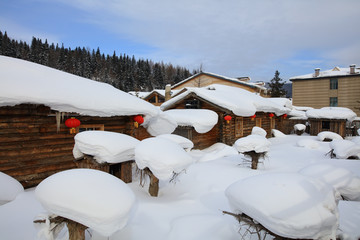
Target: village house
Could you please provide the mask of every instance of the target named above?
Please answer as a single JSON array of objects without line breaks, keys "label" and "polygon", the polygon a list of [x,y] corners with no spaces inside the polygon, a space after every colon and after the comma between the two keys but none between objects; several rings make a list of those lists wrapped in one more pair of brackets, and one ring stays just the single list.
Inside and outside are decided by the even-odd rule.
[{"label": "village house", "polygon": [[206,109],[215,112],[218,116],[218,121],[211,130],[201,134],[190,124],[187,126],[180,124],[174,133],[181,135],[188,138],[194,142],[194,148],[201,149],[208,147],[215,143],[219,142],[231,145],[239,138],[250,135],[253,127],[257,126],[266,130],[268,138],[271,136],[271,129],[276,128],[276,122],[284,120],[284,115],[291,110],[260,96],[255,93],[239,88],[235,87],[217,84],[213,84],[202,88],[185,88],[183,92],[162,104],[160,108],[166,113],[168,110],[179,109]]},{"label": "village house", "polygon": [[212,73],[206,72],[200,72],[182,81],[171,86],[171,90],[181,90],[186,87],[205,87],[214,84],[220,84],[240,88],[252,92],[260,94],[262,96],[267,96],[267,90],[264,83],[250,83],[250,77],[231,78]]},{"label": "village house", "polygon": [[[154,119],[161,115],[159,109],[149,103],[104,83],[94,81],[26,61],[0,55],[0,171],[17,179],[25,187],[31,187],[36,185],[42,180],[52,174],[60,171],[76,167],[73,154],[74,136],[77,132],[89,130],[104,130],[126,134],[141,140],[155,134],[167,133],[162,130],[174,131],[175,127],[164,118]],[[151,124],[163,126],[159,128]],[[171,127],[165,127],[168,123]]]},{"label": "village house", "polygon": [[314,73],[289,78],[292,83],[293,104],[297,106],[306,106],[316,108],[318,109],[324,107],[345,107],[350,109],[360,116],[360,72],[356,65],[350,65],[350,68],[344,68],[336,67],[330,70],[322,71],[319,68],[315,69]]},{"label": "village house", "polygon": [[[169,99],[180,91],[181,90],[170,90],[168,96],[166,96],[166,88],[165,90],[159,89],[155,89],[149,92],[143,92],[133,91],[127,92],[130,94],[138,97],[156,106],[159,106],[167,100]],[[171,86],[169,85],[168,85],[169,87]]]}]

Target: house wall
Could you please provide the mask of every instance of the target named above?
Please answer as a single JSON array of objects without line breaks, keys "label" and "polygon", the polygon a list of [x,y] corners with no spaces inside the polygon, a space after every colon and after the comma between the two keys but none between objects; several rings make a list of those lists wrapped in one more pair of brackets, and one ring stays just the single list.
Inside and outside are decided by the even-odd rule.
[{"label": "house wall", "polygon": [[[69,129],[65,126],[64,122],[69,116],[65,116],[65,120],[61,121],[59,132],[57,128],[55,112],[43,105],[39,105],[22,104],[12,107],[0,107],[0,171],[13,177],[19,181],[26,188],[35,186],[45,178],[57,172],[77,167],[73,163],[74,158],[72,152],[74,144],[74,134],[69,134]],[[133,123],[132,117],[128,116],[112,117],[100,117],[80,116],[71,114],[81,121],[81,126],[94,126],[103,125],[105,130],[127,134],[135,137],[141,140],[150,136],[142,126],[135,130]]]},{"label": "house wall", "polygon": [[[338,134],[344,138],[346,135],[346,120],[340,120],[320,119],[311,119],[310,117],[309,122],[310,126],[310,135],[315,135],[315,136],[319,133],[323,131],[329,131],[334,132]],[[329,124],[329,128],[323,128],[323,122],[328,122]]]},{"label": "house wall", "polygon": [[330,90],[330,78],[309,79],[305,80],[293,80],[292,84],[293,90],[293,105],[298,106],[307,106],[315,108],[329,107],[330,103],[330,97],[338,97],[338,107],[345,107],[349,108],[353,111],[360,117],[360,109],[355,109],[360,107],[360,103],[356,101],[360,101],[360,77],[358,74],[357,76],[337,77],[338,81],[338,90]]}]

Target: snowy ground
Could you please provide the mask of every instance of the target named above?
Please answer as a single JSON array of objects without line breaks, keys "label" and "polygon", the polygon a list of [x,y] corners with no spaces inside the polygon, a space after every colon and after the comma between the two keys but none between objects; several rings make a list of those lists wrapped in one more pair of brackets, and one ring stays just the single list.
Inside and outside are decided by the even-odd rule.
[{"label": "snowy ground", "polygon": [[[200,239],[215,240],[236,240],[241,239],[238,222],[232,216],[224,215],[222,211],[231,211],[229,204],[224,192],[229,185],[241,179],[251,176],[267,173],[293,173],[312,163],[327,163],[344,167],[360,176],[360,161],[354,160],[331,159],[327,154],[330,150],[329,142],[319,142],[317,137],[289,135],[289,136],[268,139],[273,143],[266,159],[259,170],[251,170],[241,154],[224,157],[209,161],[198,162],[192,165],[184,172],[179,175],[174,183],[160,181],[159,197],[155,198],[147,194],[148,186],[141,187],[137,178],[129,185],[134,192],[137,199],[137,205],[135,213],[126,227],[116,233],[109,238],[105,238],[93,232],[87,232],[87,239],[116,239],[124,239],[141,240],[146,239],[169,240],[196,240]],[[13,201],[0,206],[0,240],[37,239],[37,231],[32,222],[35,217],[44,210],[35,197],[34,189],[29,189],[22,193]],[[358,239],[360,235],[360,202],[348,201],[339,201],[340,224],[339,229],[345,239]],[[197,150],[195,156],[200,159],[201,155]],[[301,139],[307,144],[298,144]]]}]

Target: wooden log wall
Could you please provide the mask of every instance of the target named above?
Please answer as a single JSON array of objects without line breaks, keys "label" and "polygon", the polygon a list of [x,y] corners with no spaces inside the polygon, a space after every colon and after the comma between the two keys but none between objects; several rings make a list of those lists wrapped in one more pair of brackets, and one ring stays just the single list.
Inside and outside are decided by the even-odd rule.
[{"label": "wooden log wall", "polygon": [[[309,122],[311,127],[310,128],[310,135],[314,135],[315,136],[319,133],[323,131],[330,131],[338,134],[344,138],[346,135],[346,120],[342,119],[343,120],[327,119],[311,119],[310,117]],[[323,128],[323,122],[328,122],[328,124],[329,128]]]},{"label": "wooden log wall", "polygon": [[22,104],[11,107],[0,107],[0,171],[15,178],[26,188],[35,186],[45,178],[57,172],[69,169],[76,168],[72,151],[74,143],[74,134],[69,134],[69,129],[65,126],[64,121],[71,116],[74,116],[80,120],[82,125],[104,124],[104,130],[122,133],[130,135],[141,140],[150,136],[144,127],[134,128],[132,116],[102,117],[80,116],[76,114],[67,114],[61,122],[59,131],[57,131],[56,112],[43,105]]}]

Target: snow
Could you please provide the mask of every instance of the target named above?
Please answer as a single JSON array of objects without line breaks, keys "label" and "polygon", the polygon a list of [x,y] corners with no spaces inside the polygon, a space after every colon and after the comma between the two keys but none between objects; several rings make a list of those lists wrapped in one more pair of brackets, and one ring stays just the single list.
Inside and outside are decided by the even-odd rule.
[{"label": "snow", "polygon": [[315,140],[309,139],[302,139],[297,142],[297,146],[302,147],[309,149],[318,149],[320,146],[319,142]]},{"label": "snow", "polygon": [[285,137],[286,135],[280,131],[276,129],[272,129],[271,132],[274,137]]},{"label": "snow", "polygon": [[134,150],[136,146],[140,141],[135,138],[128,135],[114,132],[104,131],[85,131],[75,135],[75,144],[73,150],[73,154],[76,160],[82,157],[86,154],[93,156],[96,161],[100,163],[118,163],[133,160],[135,155]]},{"label": "snow", "polygon": [[[317,77],[326,77],[343,76],[350,75],[350,68],[346,68],[334,67],[333,69],[322,71],[319,72],[319,76]],[[315,77],[314,73],[310,73],[310,74],[301,75],[299,76],[291,77],[290,80],[303,79],[311,79]],[[359,74],[359,71],[355,71],[355,73]]]},{"label": "snow", "polygon": [[[217,143],[214,147],[214,157],[205,161],[198,161],[187,167],[186,171],[176,177],[176,182],[172,182],[160,180],[159,194],[157,198],[152,197],[147,193],[148,181],[144,187],[139,185],[140,175],[134,175],[132,183],[127,184],[135,194],[137,201],[136,207],[127,225],[122,229],[114,233],[109,239],[115,240],[124,239],[140,240],[147,239],[172,240],[190,239],[227,240],[237,240],[241,238],[239,231],[240,226],[234,217],[222,214],[222,211],[231,211],[230,205],[224,193],[228,186],[240,180],[253,176],[260,176],[270,173],[296,173],[308,166],[319,163],[330,164],[335,167],[344,168],[350,171],[358,177],[360,176],[360,160],[331,159],[327,153],[331,150],[328,142],[319,142],[317,136],[301,135],[288,135],[281,137],[269,138],[271,146],[267,154],[267,159],[257,170],[253,170],[241,164],[243,155],[238,153],[222,156],[218,151],[222,146],[228,149],[232,147]],[[33,221],[36,216],[45,210],[36,198],[33,188],[20,193],[13,201],[0,206],[0,239],[12,240],[25,239],[38,239],[37,235],[38,231],[33,225]],[[339,226],[338,233],[346,240],[357,240],[360,236],[360,201],[340,201],[338,205],[339,217]],[[312,149],[297,146],[298,142],[303,139],[318,141],[320,148]],[[205,154],[210,158],[212,154],[210,149],[207,152],[193,149],[190,153],[196,161]],[[87,233],[87,240],[105,240],[106,238],[91,230],[91,236]],[[297,210],[301,211],[305,209],[295,203],[287,211],[283,211],[284,215]],[[267,204],[267,198],[261,196],[257,201],[261,201],[260,205]],[[294,199],[304,196],[298,192],[293,192]],[[272,191],[273,186],[266,183],[268,193]],[[282,184],[287,184],[288,180],[286,178]],[[279,223],[286,221],[280,218]],[[116,203],[121,206],[120,201]],[[191,154],[196,152],[196,156]],[[90,189],[95,194],[97,193]]]},{"label": "snow", "polygon": [[144,114],[145,115],[156,116],[159,110],[151,104],[138,98],[117,89],[108,84],[99,82],[84,78],[34,63],[18,59],[2,56],[0,56],[0,106],[12,106],[23,103],[43,104],[61,112],[74,112],[82,115],[99,116],[118,116]]},{"label": "snow", "polygon": [[0,172],[0,205],[7,203],[15,199],[17,195],[23,192],[24,190],[23,186],[14,178],[2,172]]},{"label": "snow", "polygon": [[270,141],[263,136],[257,135],[250,135],[239,139],[235,141],[234,146],[240,153],[254,151],[257,153],[263,153],[269,151],[271,143]]},{"label": "snow", "polygon": [[157,136],[163,134],[169,134],[173,132],[176,128],[177,124],[175,119],[169,115],[159,110],[158,115],[155,117],[145,117],[143,125],[152,136]]},{"label": "snow", "polygon": [[170,140],[178,144],[187,151],[190,151],[194,146],[193,142],[190,140],[186,138],[179,135],[173,134],[163,134],[156,137],[161,138],[162,138]]},{"label": "snow", "polygon": [[351,121],[356,118],[357,115],[351,110],[347,108],[341,107],[324,107],[320,109],[311,109],[307,111],[306,112],[306,116],[309,118],[316,118],[335,119],[345,119],[349,121]]},{"label": "snow", "polygon": [[176,120],[178,126],[189,126],[194,127],[195,130],[199,133],[205,133],[209,131],[217,124],[218,120],[218,116],[216,112],[210,110],[204,109],[171,109],[173,110],[169,110],[165,111],[166,114],[171,116],[172,118]]},{"label": "snow", "polygon": [[186,169],[188,166],[194,162],[193,158],[178,144],[170,140],[164,138],[154,137],[145,139],[140,142],[135,149],[135,161],[138,167],[141,169],[148,167],[151,171],[158,179],[165,180],[169,180],[173,175],[173,173],[179,173]]},{"label": "snow", "polygon": [[35,192],[37,198],[44,208],[49,212],[78,222],[88,227],[105,236],[109,236],[121,229],[126,225],[131,215],[131,211],[135,203],[135,196],[129,186],[117,178],[107,173],[101,171],[89,169],[74,169],[61,172],[53,175],[45,179],[36,187]]},{"label": "snow", "polygon": [[356,201],[360,201],[360,177],[355,175],[355,174],[346,168],[336,167],[330,164],[321,163],[323,164],[316,163],[318,164],[313,164],[306,167],[300,170],[299,173],[308,176],[316,178],[333,186],[340,194],[343,197],[347,200]]},{"label": "snow", "polygon": [[238,152],[235,148],[222,143],[216,143],[211,146],[205,149],[201,150],[194,150],[190,152],[191,156],[199,162],[204,162],[209,161],[228,156],[236,155],[239,153]]},{"label": "snow", "polygon": [[178,95],[167,101],[161,105],[161,110],[166,110],[179,101],[189,96],[194,94],[203,99],[228,110],[232,111],[235,115],[239,116],[248,117],[253,115],[257,112],[265,112],[274,113],[279,116],[289,112],[290,110],[280,105],[249,91],[240,88],[217,84],[213,84],[203,88],[186,88],[185,92]]},{"label": "snow", "polygon": [[227,188],[225,193],[234,212],[239,213],[244,213],[260,223],[274,233],[284,237],[294,238],[315,239],[336,239],[336,234],[338,213],[336,195],[332,187],[316,179],[308,178],[296,173],[270,173],[247,178],[234,183]]},{"label": "snow", "polygon": [[356,158],[360,159],[360,145],[353,142],[349,140],[342,140],[336,139],[331,142],[330,141],[330,146],[337,158],[342,158],[346,159],[350,157],[358,157]]},{"label": "snow", "polygon": [[326,139],[332,140],[337,139],[341,140],[343,139],[339,134],[329,131],[323,131],[319,133],[317,134],[319,135],[317,135],[320,141],[324,141]]},{"label": "snow", "polygon": [[256,126],[252,128],[252,130],[251,134],[253,135],[257,135],[261,136],[266,137],[267,133],[264,129]]},{"label": "snow", "polygon": [[306,127],[304,124],[295,124],[294,126],[294,130],[297,131],[305,131]]}]

